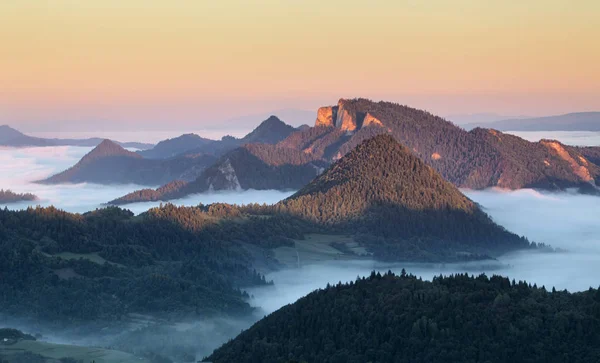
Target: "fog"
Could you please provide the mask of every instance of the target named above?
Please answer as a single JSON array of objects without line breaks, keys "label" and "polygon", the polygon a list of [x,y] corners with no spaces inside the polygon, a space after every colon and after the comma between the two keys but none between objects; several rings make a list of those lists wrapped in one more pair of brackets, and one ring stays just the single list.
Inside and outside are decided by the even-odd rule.
[{"label": "fog", "polygon": [[536,142],[542,139],[555,139],[567,145],[580,146],[600,146],[600,132],[582,131],[506,131],[506,133],[515,135],[530,141]]},{"label": "fog", "polygon": [[[193,319],[177,322],[164,322],[148,316],[146,320],[118,326],[107,323],[101,326],[82,326],[70,331],[40,325],[32,321],[11,321],[0,317],[0,325],[11,325],[32,333],[42,333],[44,339],[52,342],[110,347],[136,352],[152,350],[171,357],[176,361],[185,361],[180,352],[200,359],[260,318],[329,283],[346,282],[369,274],[372,270],[400,272],[404,268],[410,273],[429,279],[435,275],[461,272],[498,274],[544,286],[579,291],[600,285],[600,226],[597,219],[600,214],[600,198],[567,192],[559,193],[541,192],[529,189],[516,191],[492,189],[483,191],[462,190],[475,201],[499,224],[516,233],[567,251],[558,253],[522,252],[501,256],[497,260],[457,264],[421,264],[409,263],[387,264],[371,261],[334,261],[267,273],[266,277],[274,282],[273,286],[247,289],[251,297],[249,303],[257,308],[254,315],[241,318],[226,317]],[[136,185],[118,186],[105,186],[90,184],[44,186],[31,183],[73,164],[91,148],[54,147],[48,148],[0,149],[0,188],[10,188],[17,192],[33,192],[42,199],[32,204],[55,205],[71,212],[82,212],[98,207],[104,202],[141,187]],[[185,205],[218,202],[237,203],[261,202],[272,203],[288,196],[292,192],[264,191],[245,191],[195,195],[174,202]],[[138,213],[160,203],[137,203],[127,206]],[[9,208],[23,208],[28,204],[16,204]]]},{"label": "fog", "polygon": [[[34,181],[44,179],[73,165],[93,148],[86,147],[60,146],[60,147],[0,148],[0,189],[9,189],[19,193],[32,193],[38,196],[39,200],[31,202],[22,202],[7,204],[0,203],[1,208],[7,207],[16,210],[38,205],[45,206],[53,205],[69,212],[82,213],[102,207],[104,203],[136,190],[149,187],[134,184],[120,185],[104,185],[89,183],[53,185],[34,184]],[[218,202],[241,204],[256,203],[274,203],[289,196],[292,192],[250,190],[241,192],[231,191],[198,194],[172,201],[175,205],[184,205],[188,206]],[[159,205],[161,202],[147,202],[123,206],[137,214]]]},{"label": "fog", "polygon": [[43,138],[71,138],[75,139],[98,138],[106,138],[123,142],[132,142],[157,143],[163,140],[180,136],[183,134],[193,133],[209,139],[220,140],[223,136],[228,135],[240,138],[252,131],[252,127],[225,128],[217,128],[189,130],[145,130],[144,132],[134,131],[125,131],[121,130],[117,131],[49,131],[27,132],[28,135]]},{"label": "fog", "polygon": [[417,264],[413,263],[385,264],[373,261],[333,262],[304,266],[298,269],[273,272],[266,276],[276,283],[272,287],[252,289],[252,304],[261,308],[264,314],[268,314],[316,289],[325,287],[327,283],[347,282],[359,276],[369,275],[372,270],[400,272],[402,268],[425,279],[431,279],[434,275],[468,272],[474,274],[484,273],[504,275],[515,279],[571,291],[580,291],[600,286],[600,224],[597,219],[600,214],[600,198],[569,193],[544,193],[529,189],[514,191],[491,189],[484,191],[462,190],[468,196],[481,205],[486,212],[499,224],[516,233],[528,237],[531,241],[542,242],[568,251],[559,253],[531,252],[520,252],[502,256],[495,261],[454,264]]}]

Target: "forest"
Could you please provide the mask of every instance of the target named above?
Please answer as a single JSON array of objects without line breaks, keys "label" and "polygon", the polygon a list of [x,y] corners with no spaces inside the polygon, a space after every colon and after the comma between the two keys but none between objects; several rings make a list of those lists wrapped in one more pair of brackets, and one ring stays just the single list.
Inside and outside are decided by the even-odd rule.
[{"label": "forest", "polygon": [[[248,243],[264,249],[264,258],[267,264],[270,258],[266,249],[292,243],[290,238],[297,238],[310,229],[298,221],[282,216],[267,218],[242,216],[237,206],[216,205],[187,208],[166,205],[136,217],[131,212],[115,207],[98,210],[81,215],[68,213],[52,208],[32,208],[22,211],[0,210],[0,302],[3,312],[15,316],[33,316],[42,320],[68,322],[103,319],[118,320],[131,312],[166,314],[246,314],[252,310],[246,301],[247,295],[242,291],[243,287],[267,284],[263,276],[253,269],[254,258],[241,244]],[[257,206],[248,208],[261,209]]]},{"label": "forest", "polygon": [[[507,231],[493,222],[482,210],[452,185],[389,135],[380,135],[363,142],[297,193],[276,205],[278,212],[288,214],[338,230],[358,234],[362,242],[372,248],[379,259],[405,259],[409,256],[423,260],[439,258],[445,252],[468,251],[472,253],[490,253],[497,254],[511,250],[529,247],[529,242]],[[443,258],[450,258],[448,253]]]},{"label": "forest", "polygon": [[294,362],[328,363],[403,362],[462,362],[466,363],[517,362],[545,363],[552,362],[598,362],[600,358],[600,291],[592,288],[585,292],[574,294],[497,276],[459,274],[425,281],[403,271],[398,277],[390,271],[384,274],[374,273],[346,284],[341,283],[318,290],[266,317],[214,352],[206,361],[217,363],[234,362],[261,362],[265,363]]},{"label": "forest", "polygon": [[7,203],[5,204],[12,203],[22,201],[33,201],[38,199],[38,197],[31,193],[16,193],[10,190],[0,189],[0,203]]},{"label": "forest", "polygon": [[[29,208],[23,211],[0,211],[0,270],[5,271],[0,286],[0,302],[7,312],[16,316],[32,314],[41,319],[68,321],[82,319],[121,318],[129,313],[202,314],[227,313],[247,313],[251,310],[242,287],[269,283],[255,269],[257,261],[271,270],[279,268],[271,250],[281,246],[291,246],[310,232],[353,236],[378,260],[435,262],[480,259],[514,250],[540,247],[496,225],[481,209],[432,169],[388,135],[381,135],[364,142],[291,197],[274,205],[255,205],[238,206],[218,203],[206,206],[178,207],[168,203],[137,216],[125,209],[110,207],[82,214],[72,214],[53,208]],[[254,246],[252,254],[247,246]]]},{"label": "forest", "polygon": [[[598,151],[593,148],[577,148],[564,145],[554,140],[532,142],[495,130],[478,128],[468,131],[426,111],[390,102],[378,102],[360,98],[340,100],[337,107],[342,107],[358,126],[356,130],[348,132],[339,128],[319,125],[291,132],[277,143],[269,145],[254,141],[231,151],[224,155],[189,184],[167,193],[135,193],[116,200],[116,204],[145,200],[170,200],[206,190],[212,185],[213,189],[231,189],[232,185],[221,181],[234,174],[238,182],[234,187],[245,189],[270,189],[287,190],[302,187],[315,176],[315,171],[338,160],[364,141],[380,134],[389,134],[428,165],[437,171],[445,179],[458,187],[474,189],[497,187],[510,189],[535,188],[550,190],[564,190],[568,188],[575,188],[584,193],[599,194],[600,170],[598,164]],[[375,119],[379,122],[363,125],[365,115]]]}]

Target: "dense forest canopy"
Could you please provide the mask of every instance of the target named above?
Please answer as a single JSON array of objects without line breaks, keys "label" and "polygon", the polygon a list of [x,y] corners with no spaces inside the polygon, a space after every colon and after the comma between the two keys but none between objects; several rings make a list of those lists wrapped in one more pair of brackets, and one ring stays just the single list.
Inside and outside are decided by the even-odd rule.
[{"label": "dense forest canopy", "polygon": [[237,362],[260,362],[264,363],[295,362],[327,363],[402,362],[540,362],[598,362],[600,358],[600,290],[591,289],[586,292],[573,294],[563,291],[549,291],[545,288],[498,276],[470,276],[462,274],[435,278],[431,282],[403,273],[399,277],[390,272],[383,275],[373,272],[370,277],[318,290],[268,316],[213,353],[207,360],[214,363]]},{"label": "dense forest canopy", "polygon": [[[471,201],[454,186],[445,180],[433,169],[426,165],[411,152],[399,144],[389,135],[380,135],[365,141],[294,195],[278,204],[278,210],[311,221],[336,228],[343,231],[383,237],[389,240],[413,240],[416,245],[437,244],[438,250],[443,244],[452,245],[456,250],[460,244],[467,251],[478,252],[494,250],[502,252],[512,249],[529,247],[527,241],[512,234],[497,225]],[[407,247],[404,243],[400,243],[405,254]]]},{"label": "dense forest canopy", "polygon": [[[136,218],[131,212],[114,207],[98,210],[82,215],[69,213],[53,208],[32,208],[22,211],[0,210],[0,269],[3,273],[0,283],[0,303],[3,312],[18,316],[35,316],[41,319],[67,322],[80,320],[119,319],[131,312],[177,314],[247,313],[251,310],[240,288],[268,283],[252,267],[254,260],[241,243],[252,244],[260,248],[270,248],[291,243],[289,238],[298,238],[309,229],[300,222],[283,217],[264,218],[247,216],[236,206],[217,205],[186,208],[169,205],[153,209]],[[250,206],[246,209],[260,210],[262,206]]]}]

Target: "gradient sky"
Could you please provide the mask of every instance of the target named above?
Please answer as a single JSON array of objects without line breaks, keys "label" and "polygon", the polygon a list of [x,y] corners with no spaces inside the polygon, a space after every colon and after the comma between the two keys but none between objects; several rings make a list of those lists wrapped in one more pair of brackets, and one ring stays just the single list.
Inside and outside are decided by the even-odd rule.
[{"label": "gradient sky", "polygon": [[201,126],[239,116],[286,108],[313,110],[321,105],[335,103],[339,97],[363,97],[400,102],[441,114],[492,112],[508,115],[542,115],[600,109],[600,2],[596,0],[508,0],[502,1],[456,0],[331,1],[323,0],[239,0],[1,0],[0,5],[0,122],[27,129],[136,127],[141,124],[160,128]]}]

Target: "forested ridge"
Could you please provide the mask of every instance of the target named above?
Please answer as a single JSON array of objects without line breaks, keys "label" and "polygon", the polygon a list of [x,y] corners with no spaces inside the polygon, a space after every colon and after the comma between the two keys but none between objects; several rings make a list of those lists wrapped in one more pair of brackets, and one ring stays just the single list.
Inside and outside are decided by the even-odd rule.
[{"label": "forested ridge", "polygon": [[585,193],[599,194],[600,170],[595,150],[569,147],[557,141],[547,142],[532,142],[494,130],[479,128],[467,131],[429,112],[390,102],[375,102],[365,99],[340,99],[337,106],[331,106],[333,115],[343,113],[344,121],[357,127],[349,131],[334,123],[340,120],[330,120],[329,127],[318,118],[315,127],[299,129],[274,145],[249,144],[226,154],[188,186],[179,188],[176,193],[145,193],[126,196],[115,201],[119,204],[141,200],[145,197],[155,200],[169,200],[204,191],[211,185],[211,181],[234,174],[238,183],[212,183],[214,189],[271,189],[288,190],[316,177],[314,170],[306,166],[315,165],[319,168],[344,156],[365,140],[381,134],[389,134],[416,155],[426,164],[432,167],[455,186],[476,189],[499,187],[511,189],[528,188],[538,188],[550,190],[563,190],[567,188],[576,188]]},{"label": "forested ridge", "polygon": [[363,142],[304,188],[277,205],[278,211],[340,230],[364,235],[362,241],[372,246],[381,258],[401,258],[416,249],[467,251],[481,253],[493,251],[499,253],[514,249],[530,247],[528,241],[509,232],[497,225],[477,206],[450,183],[446,181],[433,169],[425,164],[410,151],[396,142],[391,135],[380,135]]},{"label": "forested ridge", "polygon": [[37,196],[31,193],[17,193],[7,189],[0,189],[0,203],[12,203],[22,201],[33,201],[38,199]]},{"label": "forested ridge", "polygon": [[470,276],[463,274],[435,278],[429,282],[403,272],[399,277],[390,272],[383,275],[374,272],[368,277],[318,290],[266,317],[214,352],[207,360],[214,363],[237,362],[279,363],[284,362],[338,363],[393,362],[449,362],[529,362],[533,363],[564,362],[600,362],[600,291],[595,289],[580,293],[571,293],[538,286],[498,276]]},{"label": "forested ridge", "polygon": [[[184,208],[168,205],[153,209],[136,218],[131,212],[114,207],[94,211],[83,215],[67,213],[53,208],[32,208],[22,211],[0,210],[0,305],[3,313],[9,313],[15,316],[34,316],[40,319],[63,321],[93,320],[102,318],[119,319],[130,312],[177,314],[247,313],[252,310],[240,288],[267,283],[262,275],[253,270],[253,258],[240,243],[249,243],[265,249],[265,259],[269,258],[267,248],[290,244],[290,238],[299,238],[311,229],[300,221],[281,216],[264,217],[247,215],[239,206],[215,205]],[[243,207],[258,213],[264,206]]]}]

